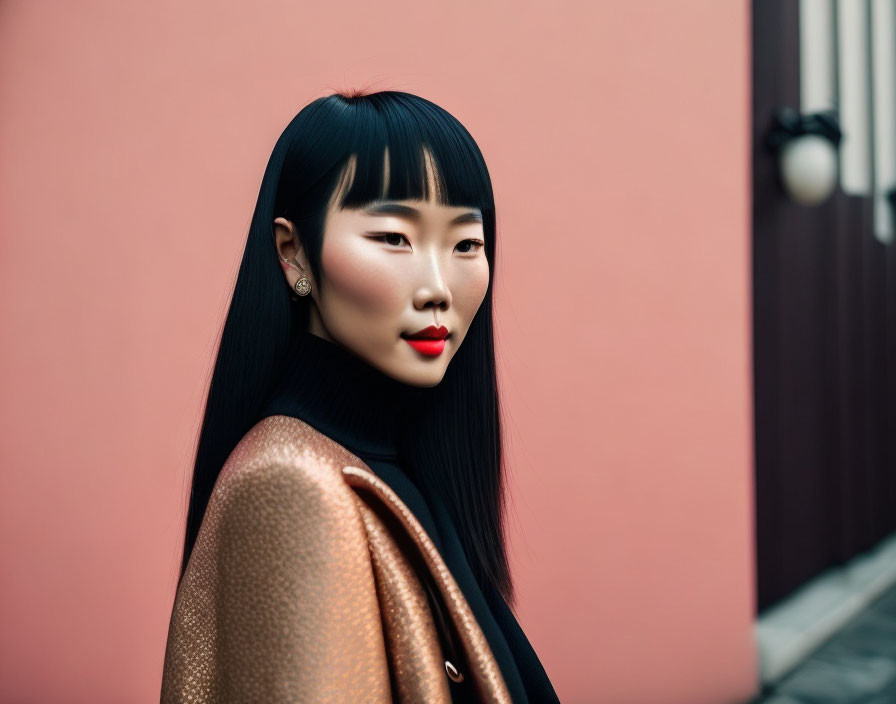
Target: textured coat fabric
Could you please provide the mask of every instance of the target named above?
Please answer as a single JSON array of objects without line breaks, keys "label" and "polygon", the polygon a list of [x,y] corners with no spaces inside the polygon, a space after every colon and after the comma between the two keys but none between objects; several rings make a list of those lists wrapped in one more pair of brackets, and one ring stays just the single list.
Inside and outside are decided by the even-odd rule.
[{"label": "textured coat fabric", "polygon": [[[222,468],[172,611],[163,675],[162,704],[226,702],[429,702],[446,704],[452,700],[511,703],[510,696],[487,642],[453,578],[422,527],[391,489],[356,457],[297,418],[274,416],[263,419],[247,433]],[[436,625],[421,576],[431,577],[445,607],[438,612],[449,620]],[[463,678],[459,683],[447,676],[445,658],[452,663]],[[437,628],[450,627],[450,647],[443,647]]]},{"label": "textured coat fabric", "polygon": [[[512,701],[518,704],[558,701],[550,680],[512,611],[498,591],[490,586],[481,587],[475,578],[447,508],[439,496],[422,496],[413,479],[415,467],[408,468],[398,449],[402,423],[409,399],[408,387],[381,373],[341,346],[306,333],[279,387],[260,414],[261,419],[274,417],[299,419],[331,441],[330,450],[336,452],[326,460],[338,464],[346,459],[342,451],[362,461],[393,493],[419,524],[452,577],[487,643]],[[340,633],[323,633],[321,624],[308,619],[300,630],[296,624],[298,617],[288,610],[289,618],[281,621],[281,627],[293,629],[290,648],[325,647],[339,641]],[[467,701],[469,690],[452,683],[451,694],[454,701]],[[372,692],[356,701],[379,701]],[[351,637],[358,637],[364,630],[354,629]]]}]

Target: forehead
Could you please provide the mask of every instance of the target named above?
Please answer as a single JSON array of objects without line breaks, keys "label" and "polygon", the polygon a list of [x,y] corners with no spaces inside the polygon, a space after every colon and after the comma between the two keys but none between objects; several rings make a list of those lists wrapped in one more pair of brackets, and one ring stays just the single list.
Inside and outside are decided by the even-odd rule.
[{"label": "forehead", "polygon": [[430,187],[428,191],[431,197],[427,200],[415,198],[395,199],[388,199],[383,196],[388,190],[388,159],[383,160],[386,166],[383,182],[384,186],[380,197],[357,206],[337,206],[351,186],[357,162],[353,155],[349,160],[328,205],[328,220],[340,214],[363,218],[397,218],[417,223],[427,220],[448,221],[453,225],[482,222],[482,211],[476,207],[448,205],[438,202],[436,195],[438,187],[438,180],[431,161],[427,160],[427,175]]},{"label": "forehead", "polygon": [[359,207],[347,207],[328,213],[327,220],[330,224],[342,223],[354,227],[376,227],[379,220],[397,221],[403,224],[436,228],[440,229],[474,224],[482,227],[483,219],[480,208],[443,205],[434,201],[410,200],[378,200]]},{"label": "forehead", "polygon": [[439,219],[451,219],[452,224],[461,224],[465,222],[482,222],[482,214],[480,208],[457,206],[451,206],[438,203],[433,200],[378,200],[355,209],[359,214],[369,217],[395,217],[415,222],[419,222],[428,218]]}]

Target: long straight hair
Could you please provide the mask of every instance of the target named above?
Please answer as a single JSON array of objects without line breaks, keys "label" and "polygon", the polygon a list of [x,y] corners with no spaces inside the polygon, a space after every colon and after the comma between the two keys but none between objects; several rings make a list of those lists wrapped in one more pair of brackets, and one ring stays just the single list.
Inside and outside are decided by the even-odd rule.
[{"label": "long straight hair", "polygon": [[[294,297],[283,275],[273,235],[273,220],[281,215],[296,225],[314,277],[321,281],[321,253],[327,205],[338,186],[342,190],[336,208],[360,208],[376,200],[429,199],[431,185],[426,175],[426,151],[432,157],[435,173],[435,200],[442,205],[480,208],[483,217],[484,249],[491,270],[486,295],[441,382],[419,397],[427,399],[404,434],[403,451],[414,466],[424,468],[417,477],[424,495],[441,497],[457,528],[461,543],[479,586],[496,588],[510,605],[515,598],[506,549],[505,518],[506,504],[494,345],[492,296],[495,268],[495,209],[491,181],[482,154],[470,134],[455,117],[430,101],[403,91],[383,91],[374,93],[333,94],[313,100],[292,119],[278,139],[265,170],[212,373],[194,465],[180,576],[186,569],[213,487],[224,462],[244,434],[257,422],[265,403],[273,394],[309,320],[310,297]],[[341,182],[353,156],[355,169],[348,189]],[[388,190],[384,189],[384,161],[388,155]]]}]

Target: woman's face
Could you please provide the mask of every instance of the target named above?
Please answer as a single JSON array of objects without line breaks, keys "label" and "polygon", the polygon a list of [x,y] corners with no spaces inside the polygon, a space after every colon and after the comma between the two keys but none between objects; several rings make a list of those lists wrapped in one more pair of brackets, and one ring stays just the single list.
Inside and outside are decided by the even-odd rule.
[{"label": "woman's face", "polygon": [[[363,209],[327,210],[322,248],[321,281],[314,281],[306,258],[298,243],[292,223],[280,217],[275,220],[276,240],[282,256],[299,261],[312,284],[309,332],[338,343],[389,376],[410,385],[429,387],[439,383],[463,340],[488,288],[490,269],[483,249],[484,235],[481,213],[474,208],[443,206],[431,200],[382,201]],[[419,342],[405,338],[431,326],[447,331],[447,339]],[[291,288],[303,272],[281,262]]]}]

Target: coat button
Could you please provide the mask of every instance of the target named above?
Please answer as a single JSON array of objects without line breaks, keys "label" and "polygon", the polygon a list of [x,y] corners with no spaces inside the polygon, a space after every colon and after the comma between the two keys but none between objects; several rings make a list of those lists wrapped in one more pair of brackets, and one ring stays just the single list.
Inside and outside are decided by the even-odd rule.
[{"label": "coat button", "polygon": [[445,663],[445,668],[448,675],[451,680],[458,683],[463,681],[464,677],[450,661],[446,660]]}]

